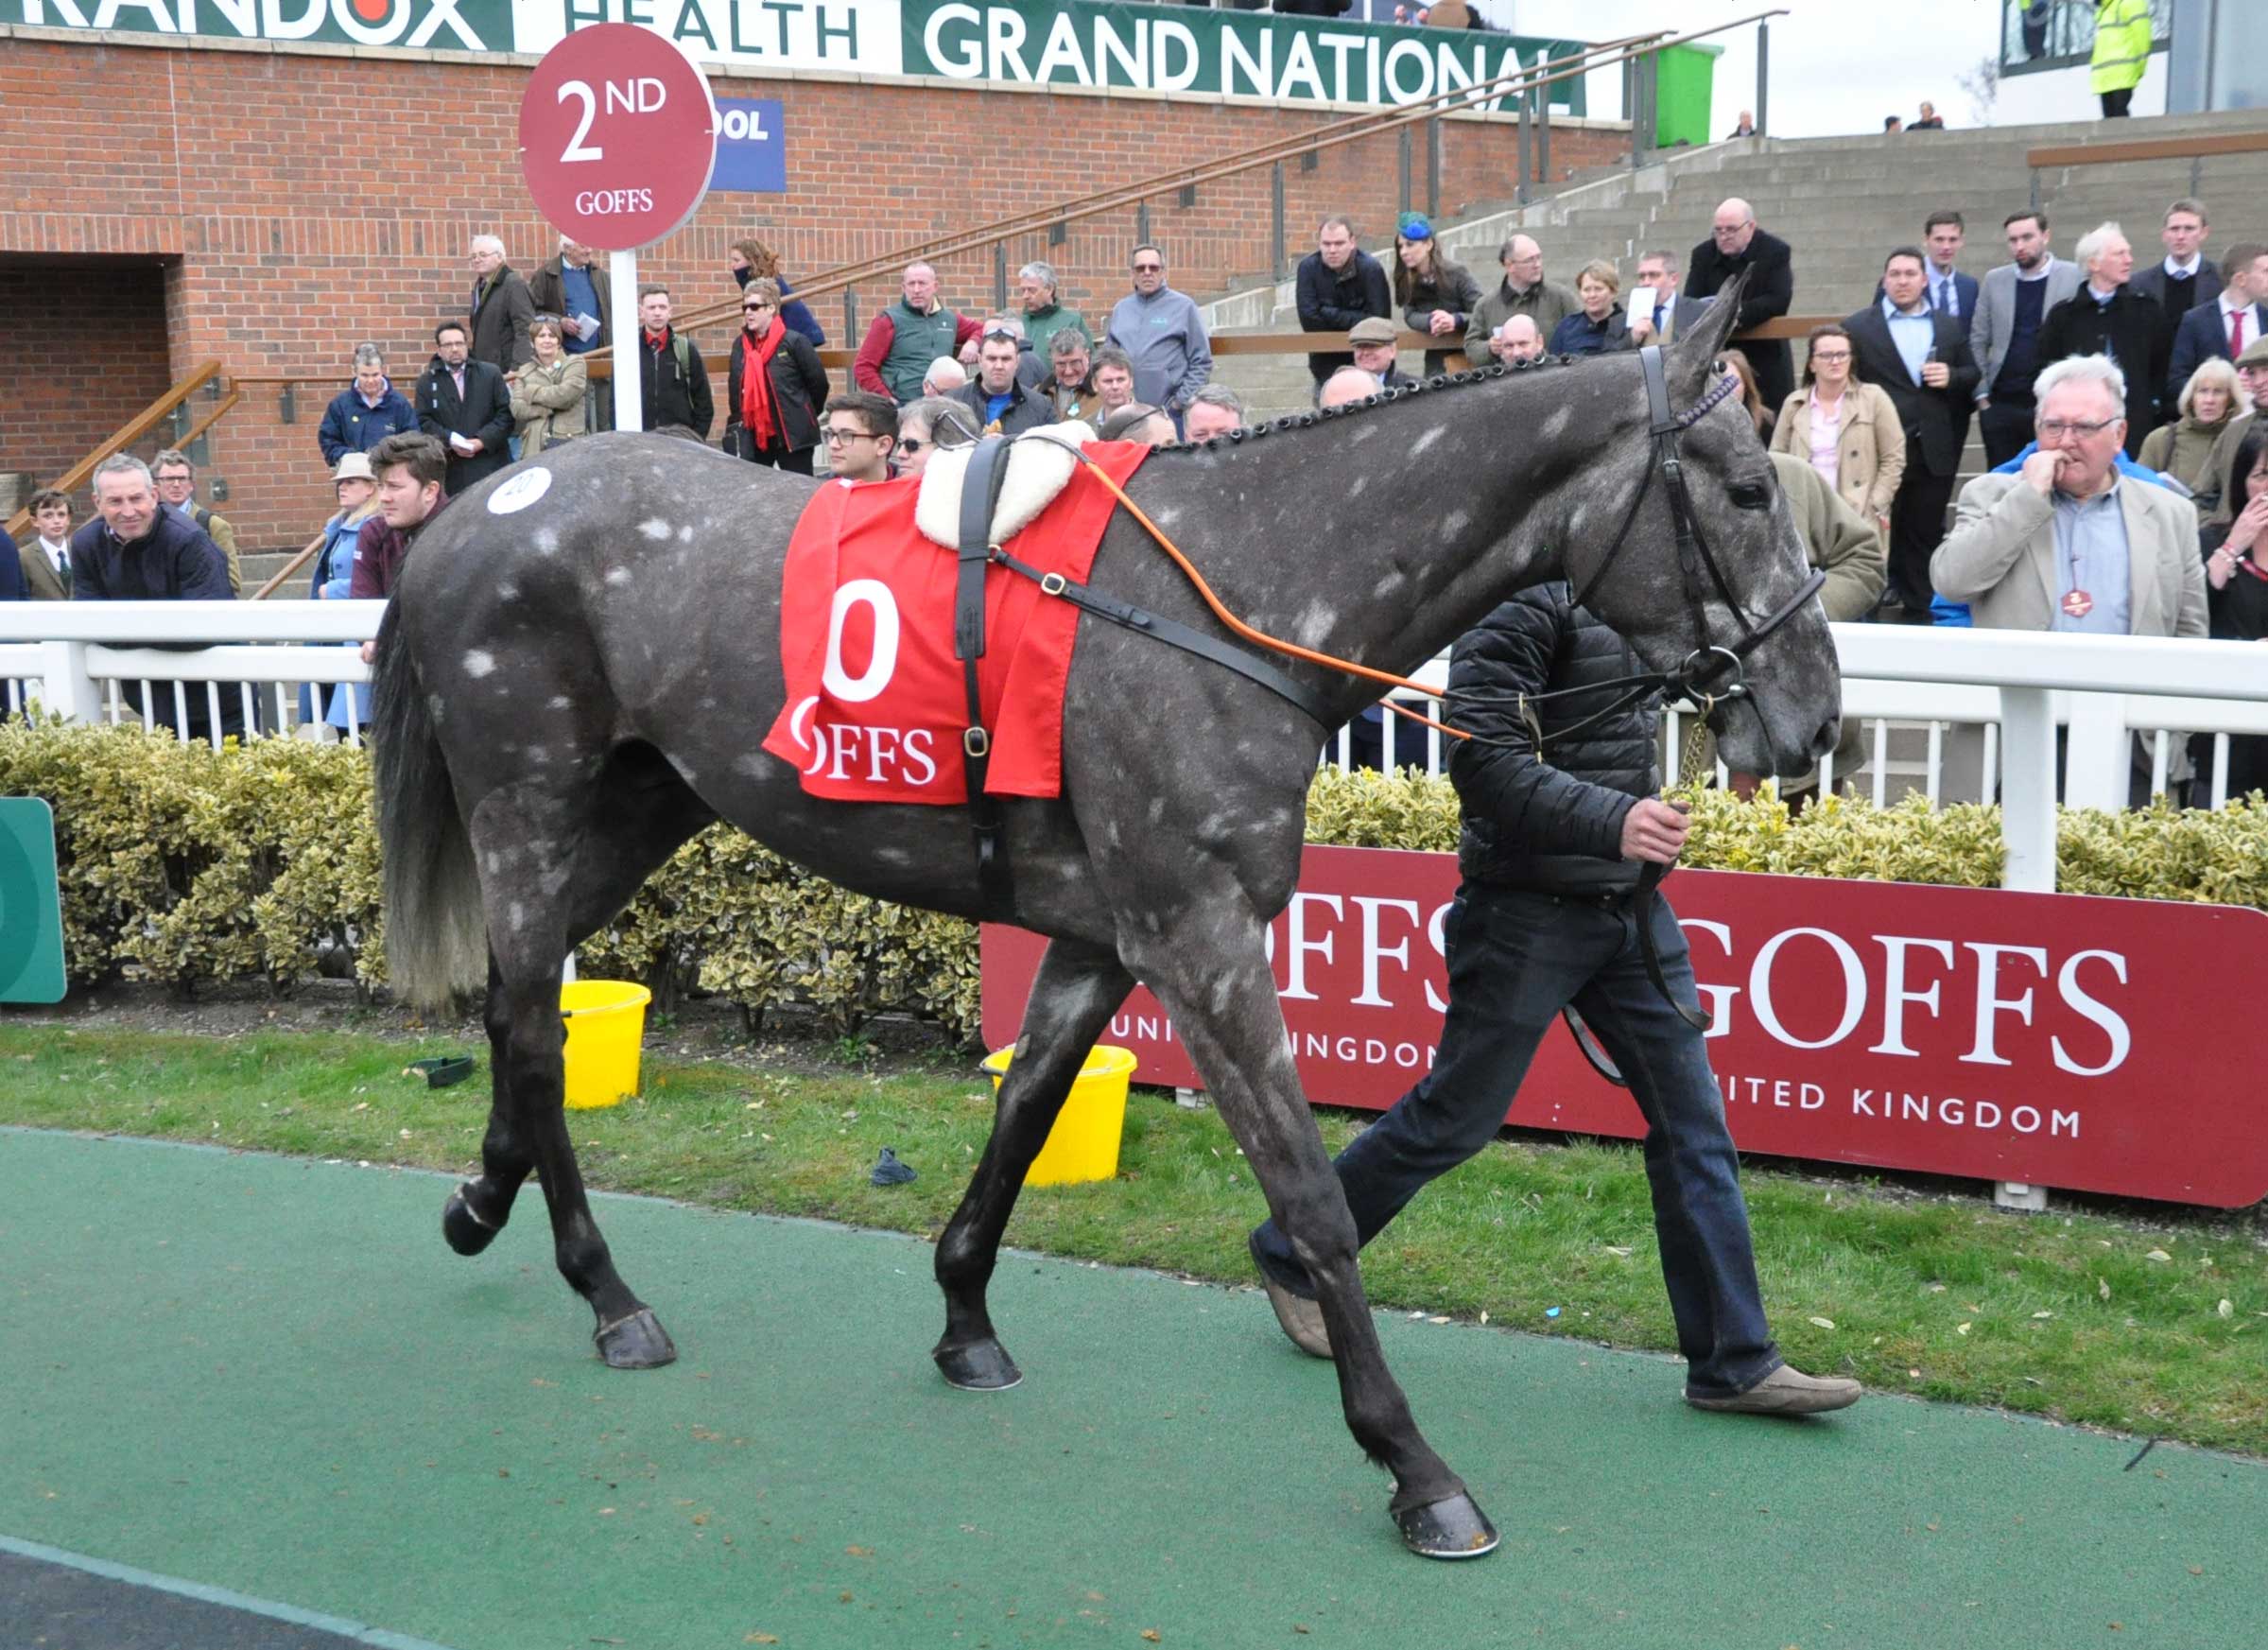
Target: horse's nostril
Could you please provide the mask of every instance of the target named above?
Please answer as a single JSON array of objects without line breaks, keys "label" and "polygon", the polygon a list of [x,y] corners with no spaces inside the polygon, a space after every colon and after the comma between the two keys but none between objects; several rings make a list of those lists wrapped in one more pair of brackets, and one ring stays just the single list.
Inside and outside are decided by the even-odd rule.
[{"label": "horse's nostril", "polygon": [[1823,721],[1812,741],[1810,754],[1815,758],[1823,756],[1835,748],[1840,736],[1840,716],[1830,716]]}]

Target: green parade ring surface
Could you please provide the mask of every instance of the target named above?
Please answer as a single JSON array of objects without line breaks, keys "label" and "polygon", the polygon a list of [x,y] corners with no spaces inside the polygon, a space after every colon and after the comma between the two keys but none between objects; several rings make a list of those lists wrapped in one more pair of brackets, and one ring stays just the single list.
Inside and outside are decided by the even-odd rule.
[{"label": "green parade ring surface", "polygon": [[1031,1379],[1010,1395],[949,1390],[926,1356],[942,1318],[926,1244],[908,1237],[611,1195],[597,1208],[618,1258],[678,1339],[682,1362],[661,1372],[611,1373],[589,1353],[587,1315],[558,1280],[534,1189],[492,1251],[466,1262],[440,1242],[441,1175],[124,1139],[0,1129],[0,1242],[10,1332],[0,1338],[0,1534],[26,1546],[170,1578],[407,1641],[481,1650],[574,1646],[1047,1644],[1352,1645],[1478,1642],[1697,1647],[2248,1642],[2256,1631],[2258,1533],[2268,1520],[2268,1467],[2248,1459],[2086,1433],[1985,1412],[1875,1396],[1844,1415],[1805,1424],[1697,1414],[1679,1403],[1676,1363],[1580,1343],[1382,1313],[1381,1336],[1422,1424],[1503,1530],[1503,1550],[1478,1565],[1433,1567],[1402,1553],[1384,1513],[1389,1485],[1345,1437],[1332,1371],[1284,1344],[1259,1294],[1006,1252],[992,1293],[996,1321]]}]

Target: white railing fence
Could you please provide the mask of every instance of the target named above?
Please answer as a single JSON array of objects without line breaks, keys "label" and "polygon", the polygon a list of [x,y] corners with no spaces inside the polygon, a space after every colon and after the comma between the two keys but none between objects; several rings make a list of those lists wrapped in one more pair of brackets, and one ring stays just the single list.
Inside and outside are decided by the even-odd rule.
[{"label": "white railing fence", "polygon": [[[1856,776],[1822,763],[1823,786],[1852,780],[1878,805],[1918,791],[1936,804],[2000,797],[2008,846],[2006,887],[2047,892],[2054,887],[2057,735],[2063,734],[2065,798],[2073,807],[2125,808],[2138,731],[2151,756],[2153,790],[2162,789],[2190,733],[2213,735],[2213,760],[2192,800],[2220,808],[2226,799],[2230,737],[2268,735],[2268,652],[2256,644],[1888,626],[1835,625],[1847,716],[1861,719],[1866,755]],[[0,676],[9,715],[30,704],[75,721],[166,724],[180,739],[218,737],[228,708],[253,736],[292,734],[359,741],[359,728],[328,729],[320,714],[333,686],[369,682],[355,644],[374,636],[385,605],[377,600],[268,603],[15,603],[0,605]],[[1380,728],[1391,763],[1443,769],[1442,735],[1389,714]],[[1665,753],[1672,761],[1683,738],[1682,718],[1665,718]],[[1414,678],[1433,687],[1446,682],[1446,663],[1437,659]],[[1325,759],[1350,760],[1349,736],[1343,729]]]}]

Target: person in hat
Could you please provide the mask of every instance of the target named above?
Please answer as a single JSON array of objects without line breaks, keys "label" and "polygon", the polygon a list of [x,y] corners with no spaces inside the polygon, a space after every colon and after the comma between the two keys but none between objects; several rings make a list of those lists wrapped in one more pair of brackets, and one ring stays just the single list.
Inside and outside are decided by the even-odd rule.
[{"label": "person in hat", "polygon": [[[322,542],[314,558],[310,595],[313,599],[339,599],[349,596],[355,547],[361,525],[376,512],[376,477],[368,453],[352,449],[341,454],[332,477],[339,511],[324,524]],[[301,721],[308,723],[320,718],[338,729],[368,721],[367,691],[342,685],[334,690],[326,714],[316,709],[316,685],[304,685],[301,692]]]},{"label": "person in hat", "polygon": [[1353,347],[1352,365],[1374,377],[1381,390],[1411,386],[1415,381],[1399,371],[1396,356],[1398,330],[1393,321],[1382,317],[1371,317],[1358,323],[1349,331],[1349,341]]},{"label": "person in hat", "polygon": [[[1307,332],[1344,332],[1368,317],[1388,317],[1393,308],[1387,277],[1376,259],[1358,246],[1351,219],[1335,214],[1319,224],[1316,251],[1301,260],[1296,276],[1296,307],[1301,329]],[[1352,356],[1342,352],[1310,352],[1307,359],[1317,392],[1335,371],[1351,363]]]},{"label": "person in hat", "polygon": [[1397,219],[1392,297],[1406,327],[1438,340],[1461,340],[1427,350],[1423,373],[1428,377],[1467,368],[1461,342],[1470,317],[1482,297],[1477,280],[1462,266],[1445,255],[1427,217],[1411,211]]}]

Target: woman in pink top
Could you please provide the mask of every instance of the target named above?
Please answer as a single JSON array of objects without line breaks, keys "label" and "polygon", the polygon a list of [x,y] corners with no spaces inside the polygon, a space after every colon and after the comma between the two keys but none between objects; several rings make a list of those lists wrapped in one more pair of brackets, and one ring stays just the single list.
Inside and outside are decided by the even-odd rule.
[{"label": "woman in pink top", "polygon": [[1853,510],[1887,530],[1888,515],[1906,466],[1905,437],[1896,408],[1883,390],[1856,380],[1851,339],[1841,324],[1825,324],[1810,332],[1804,385],[1786,399],[1770,445],[1809,462]]}]

